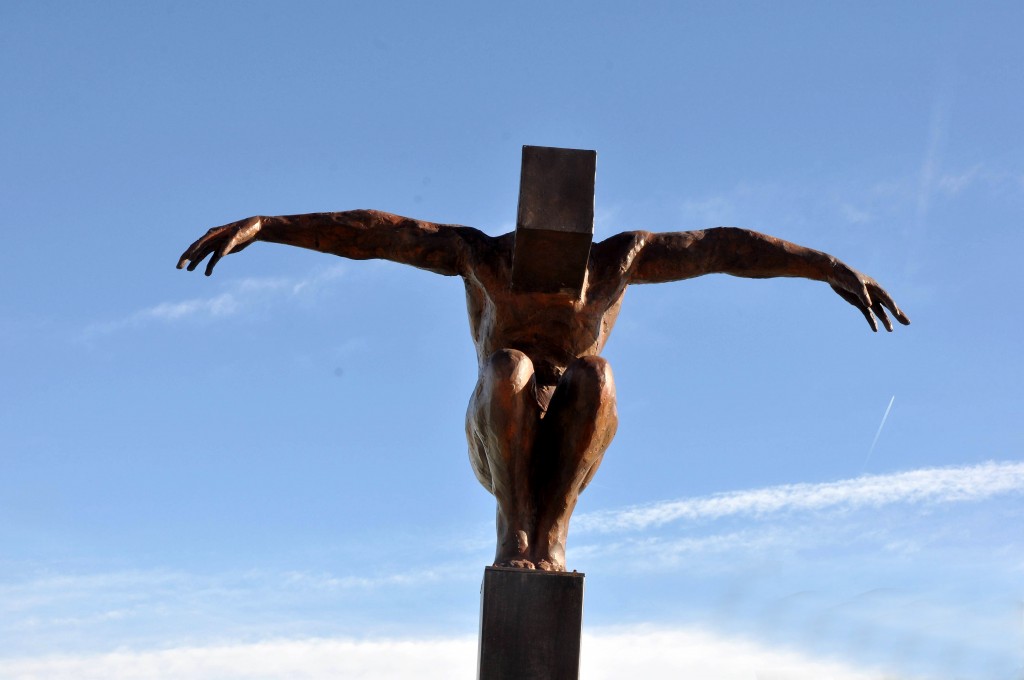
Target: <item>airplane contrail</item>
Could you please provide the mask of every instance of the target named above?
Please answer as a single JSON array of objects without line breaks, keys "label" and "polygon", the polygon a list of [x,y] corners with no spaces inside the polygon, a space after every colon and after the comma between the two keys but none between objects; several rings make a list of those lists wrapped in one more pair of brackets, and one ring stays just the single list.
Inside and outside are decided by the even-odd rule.
[{"label": "airplane contrail", "polygon": [[890,412],[895,399],[895,395],[893,395],[885,411],[871,446],[862,466],[862,468],[865,468],[870,459]]}]

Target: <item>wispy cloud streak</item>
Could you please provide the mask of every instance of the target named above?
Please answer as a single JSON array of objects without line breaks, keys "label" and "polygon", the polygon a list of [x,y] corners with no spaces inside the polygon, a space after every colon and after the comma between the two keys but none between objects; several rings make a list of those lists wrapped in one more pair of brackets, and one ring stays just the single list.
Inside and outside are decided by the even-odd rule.
[{"label": "wispy cloud streak", "polygon": [[837,482],[814,484],[795,484],[723,493],[703,497],[659,502],[649,505],[587,514],[576,518],[575,531],[609,532],[646,529],[681,520],[697,521],[717,519],[730,516],[761,516],[778,512],[875,507],[899,503],[938,503],[982,500],[999,494],[1024,491],[1024,462],[988,462],[976,466],[923,469],[884,475],[869,475]]},{"label": "wispy cloud streak", "polygon": [[300,279],[283,277],[247,278],[228,283],[226,291],[213,296],[160,303],[137,311],[119,320],[92,324],[83,332],[87,339],[151,323],[174,323],[190,320],[227,318],[279,298],[291,298],[314,294],[332,281],[342,276],[344,271],[344,265],[337,265]]},{"label": "wispy cloud streak", "polygon": [[928,140],[925,155],[921,165],[916,208],[918,228],[922,229],[926,223],[933,191],[937,183],[936,179],[940,170],[941,162],[941,154],[944,144],[948,127],[948,107],[944,102],[940,101],[934,105],[928,130]]}]

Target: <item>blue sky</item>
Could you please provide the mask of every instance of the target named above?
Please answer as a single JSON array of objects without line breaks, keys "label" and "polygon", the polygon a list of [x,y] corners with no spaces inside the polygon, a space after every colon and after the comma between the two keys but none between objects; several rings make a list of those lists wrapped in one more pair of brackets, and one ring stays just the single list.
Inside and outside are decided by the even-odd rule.
[{"label": "blue sky", "polygon": [[513,227],[522,144],[597,149],[597,233],[745,226],[832,253],[882,282],[914,324],[873,335],[858,313],[820,283],[711,276],[673,285],[632,287],[606,352],[618,384],[620,429],[598,476],[580,500],[568,551],[569,566],[587,573],[583,677],[798,678],[1019,678],[1024,670],[1021,524],[1024,458],[1019,260],[1024,245],[1023,8],[1019,3],[642,3],[523,3],[502,7],[468,3],[5,3],[0,9],[0,218],[3,222],[0,381],[0,678],[150,678],[405,677],[428,666],[438,678],[473,677],[479,579],[493,552],[493,504],[468,467],[462,419],[476,373],[460,282],[384,262],[353,262],[262,243],[224,261],[211,279],[172,268],[180,252],[207,228],[251,215],[371,208],[503,234]]}]

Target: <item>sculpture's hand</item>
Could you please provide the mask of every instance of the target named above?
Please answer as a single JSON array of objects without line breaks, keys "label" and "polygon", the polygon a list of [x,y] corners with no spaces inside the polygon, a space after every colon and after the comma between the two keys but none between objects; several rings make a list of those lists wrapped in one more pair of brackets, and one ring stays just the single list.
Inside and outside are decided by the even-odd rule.
[{"label": "sculpture's hand", "polygon": [[881,320],[887,331],[893,331],[893,326],[885,311],[886,307],[901,324],[908,325],[911,321],[898,307],[887,292],[873,279],[836,260],[831,273],[827,280],[835,292],[852,305],[859,309],[865,317],[873,331],[877,332],[876,316]]},{"label": "sculpture's hand", "polygon": [[240,251],[255,241],[266,218],[260,217],[251,217],[222,226],[210,229],[206,234],[196,241],[182,254],[177,264],[177,268],[182,269],[188,261],[187,271],[192,271],[200,264],[202,260],[212,253],[212,256],[205,269],[205,275],[210,276],[215,266],[224,255]]}]

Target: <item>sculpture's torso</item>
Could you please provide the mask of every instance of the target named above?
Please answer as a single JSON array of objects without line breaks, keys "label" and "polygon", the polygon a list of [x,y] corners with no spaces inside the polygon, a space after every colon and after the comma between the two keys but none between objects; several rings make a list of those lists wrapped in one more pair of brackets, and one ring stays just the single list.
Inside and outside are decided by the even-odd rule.
[{"label": "sculpture's torso", "polygon": [[513,234],[491,238],[474,248],[464,276],[472,335],[481,364],[499,349],[518,349],[533,360],[538,387],[553,387],[569,363],[576,358],[600,353],[615,322],[625,293],[628,269],[637,250],[639,235],[625,233],[593,245],[581,296],[577,300],[568,295],[513,292],[511,288]]}]

